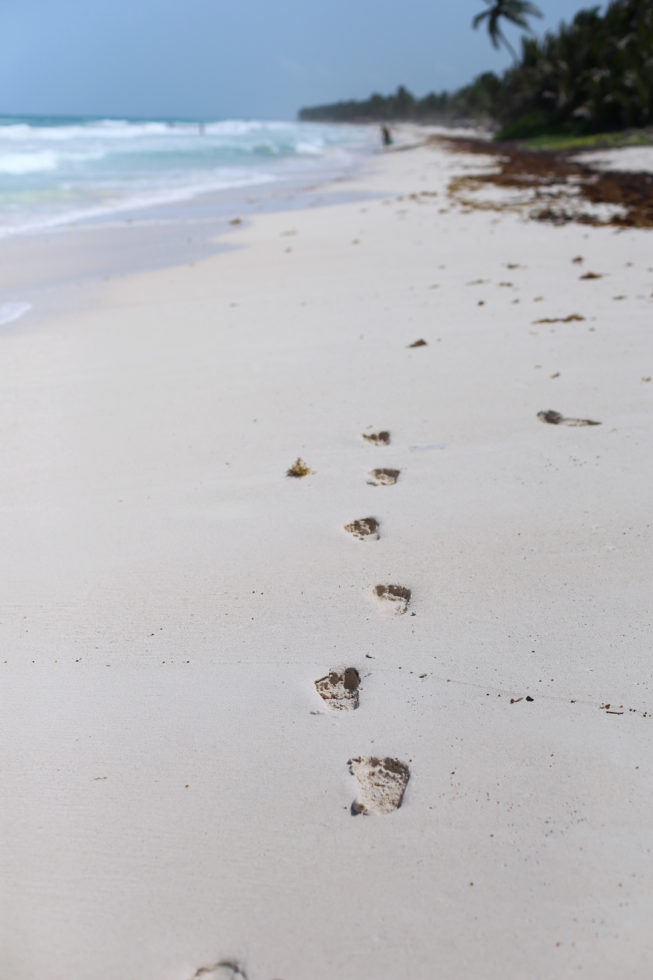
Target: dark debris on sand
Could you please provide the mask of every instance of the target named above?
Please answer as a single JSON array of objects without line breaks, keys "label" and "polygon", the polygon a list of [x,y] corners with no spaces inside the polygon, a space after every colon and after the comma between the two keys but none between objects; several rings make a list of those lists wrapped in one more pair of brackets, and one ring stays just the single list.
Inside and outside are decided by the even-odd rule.
[{"label": "dark debris on sand", "polygon": [[302,478],[313,473],[313,472],[303,460],[299,456],[292,465],[286,472],[287,477]]},{"label": "dark debris on sand", "polygon": [[545,423],[557,425],[582,426],[594,426],[601,425],[601,422],[592,420],[572,417],[567,417],[563,415],[558,411],[549,409],[537,412],[537,416],[539,420]]},{"label": "dark debris on sand", "polygon": [[[450,192],[454,195],[492,185],[520,191],[533,190],[536,197],[530,215],[532,219],[561,225],[572,222],[589,225],[643,228],[653,227],[653,174],[642,172],[604,171],[573,159],[578,150],[552,151],[527,150],[509,142],[493,142],[479,139],[450,137],[431,137],[431,143],[452,151],[496,156],[497,172],[473,174],[455,178],[450,184]],[[585,200],[589,205],[606,204],[621,207],[622,213],[602,218],[594,214],[569,209],[568,191],[571,186],[577,191],[579,201]],[[465,199],[465,206],[474,207],[475,203]],[[563,189],[556,195],[555,188],[561,184]],[[478,207],[487,208],[487,204],[479,202]],[[501,210],[503,206],[492,204],[493,208]]]}]

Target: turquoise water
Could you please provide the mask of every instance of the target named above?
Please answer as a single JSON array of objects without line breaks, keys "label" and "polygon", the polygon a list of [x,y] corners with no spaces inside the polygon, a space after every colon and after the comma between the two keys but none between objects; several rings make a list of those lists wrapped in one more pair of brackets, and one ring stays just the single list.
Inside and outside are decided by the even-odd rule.
[{"label": "turquoise water", "polygon": [[367,128],[299,123],[231,120],[206,122],[35,117],[0,117],[0,237],[43,231],[81,221],[189,199],[211,191],[344,173],[359,155],[369,151],[376,137]]}]

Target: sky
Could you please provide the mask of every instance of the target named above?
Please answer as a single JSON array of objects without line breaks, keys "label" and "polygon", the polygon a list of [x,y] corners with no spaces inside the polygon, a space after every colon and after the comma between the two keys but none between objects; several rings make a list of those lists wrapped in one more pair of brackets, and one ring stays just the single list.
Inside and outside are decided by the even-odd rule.
[{"label": "sky", "polygon": [[[472,17],[485,8],[484,0],[307,0],[0,0],[0,114],[95,115],[121,117],[215,119],[228,118],[293,119],[300,107],[369,96],[374,90],[386,94],[403,84],[417,96],[445,89],[456,90],[484,70],[500,71],[509,65],[509,54],[494,51],[484,29],[471,30]],[[570,20],[578,10],[598,5],[594,0],[537,0],[545,18],[532,22],[537,34]],[[519,31],[507,29],[509,40],[518,45]]]}]

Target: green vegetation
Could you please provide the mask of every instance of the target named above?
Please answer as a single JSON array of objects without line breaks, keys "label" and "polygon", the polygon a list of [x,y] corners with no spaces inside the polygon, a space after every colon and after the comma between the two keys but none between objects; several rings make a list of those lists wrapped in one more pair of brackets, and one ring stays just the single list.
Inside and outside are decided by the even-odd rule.
[{"label": "green vegetation", "polygon": [[556,33],[548,33],[540,40],[522,38],[521,62],[504,74],[501,86],[501,103],[494,106],[494,116],[505,125],[500,138],[529,137],[537,133],[524,131],[532,126],[534,114],[541,113],[541,132],[546,129],[562,135],[585,134],[653,124],[653,0],[612,0],[602,17],[598,7],[580,11],[569,25],[563,24]]},{"label": "green vegetation", "polygon": [[527,31],[532,33],[527,17],[542,17],[541,11],[532,3],[527,0],[484,0],[488,8],[477,15],[472,21],[472,25],[475,30],[485,21],[491,42],[496,49],[501,42],[511,54],[515,62],[519,60],[515,51],[503,33],[500,25],[504,20]]},{"label": "green vegetation", "polygon": [[375,93],[368,99],[363,101],[351,100],[299,110],[300,121],[319,122],[353,122],[406,121],[433,122],[470,117],[475,119],[490,118],[499,95],[501,81],[494,73],[488,72],[481,75],[470,84],[456,93],[431,93],[421,99],[416,98],[402,85],[393,95],[385,96]]},{"label": "green vegetation", "polygon": [[585,150],[633,146],[653,145],[653,132],[637,131],[600,133],[583,136],[560,136],[544,135],[525,141],[524,148],[531,150],[557,150],[578,149]]},{"label": "green vegetation", "polygon": [[350,100],[311,108],[300,109],[299,120],[306,121],[333,122],[352,122],[390,120],[420,120],[427,121],[447,115],[450,95],[444,92],[439,95],[432,93],[423,99],[416,99],[404,86],[400,86],[393,95],[385,96],[375,93],[368,99],[363,101]]},{"label": "green vegetation", "polygon": [[[307,121],[381,121],[412,120],[425,122],[480,121],[500,127],[496,138],[532,141],[547,135],[541,146],[587,145],[572,143],[578,138],[622,130],[653,126],[653,0],[612,0],[602,15],[598,6],[578,12],[570,24],[561,24],[558,30],[537,38],[522,36],[520,58],[500,76],[488,71],[455,93],[432,93],[421,99],[415,98],[403,85],[391,96],[374,95],[364,102],[351,101],[301,110],[300,119]],[[486,24],[493,44],[506,43],[500,25],[510,22],[529,30],[528,18],[540,14],[535,5],[524,0],[483,0],[489,7],[474,18],[473,25]]]}]

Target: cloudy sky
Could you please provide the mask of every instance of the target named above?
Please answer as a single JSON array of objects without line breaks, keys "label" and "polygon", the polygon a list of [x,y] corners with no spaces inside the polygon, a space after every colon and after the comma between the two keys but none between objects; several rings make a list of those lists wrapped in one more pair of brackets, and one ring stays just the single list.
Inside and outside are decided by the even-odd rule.
[{"label": "cloudy sky", "polygon": [[[482,0],[199,0],[1,0],[0,11],[1,58],[0,63],[0,113],[68,114],[146,117],[231,118],[293,118],[301,106],[368,96],[372,91],[391,92],[401,83],[420,96],[432,90],[457,89],[481,71],[506,68],[510,56],[493,50],[483,30],[472,31],[471,18],[485,6]],[[570,0],[537,0],[545,19],[532,22],[538,34],[593,3]],[[507,30],[510,40],[518,44],[519,32]]]}]

